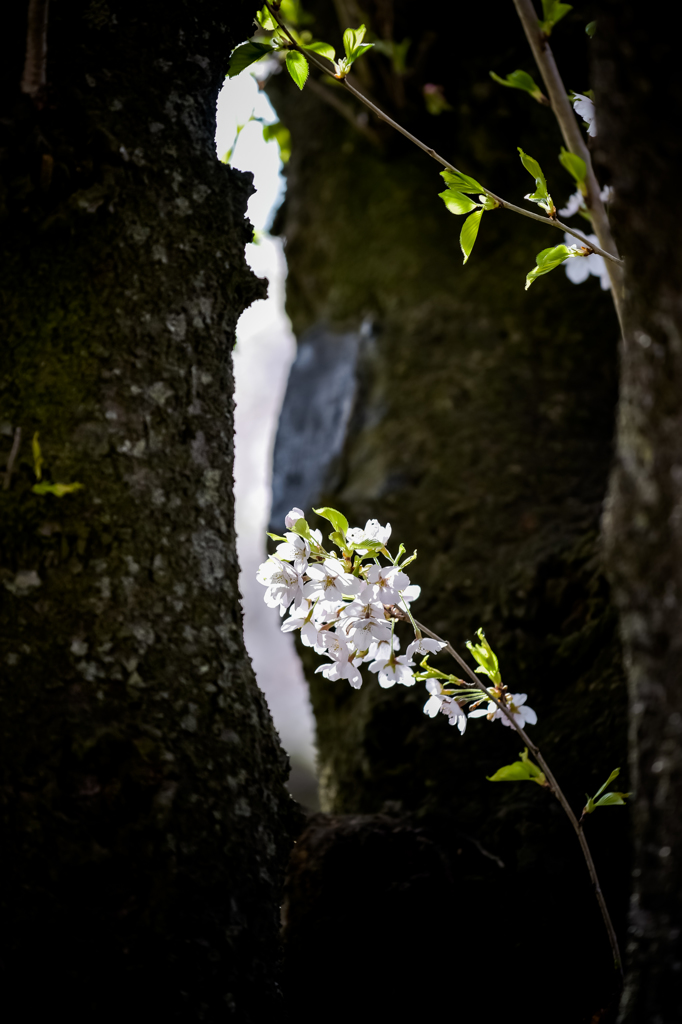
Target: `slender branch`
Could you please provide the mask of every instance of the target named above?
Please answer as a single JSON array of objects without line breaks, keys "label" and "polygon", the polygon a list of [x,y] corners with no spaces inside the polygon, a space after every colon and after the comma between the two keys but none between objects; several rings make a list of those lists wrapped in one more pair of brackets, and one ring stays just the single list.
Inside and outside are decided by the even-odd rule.
[{"label": "slender branch", "polygon": [[[546,36],[540,29],[537,16],[532,0],[514,0],[515,7],[550,98],[550,103],[568,150],[579,156],[585,161],[587,170],[586,180],[587,190],[586,203],[591,212],[593,225],[601,246],[617,255],[618,251],[612,233],[604,204],[600,197],[600,188],[592,164],[591,155],[571,104]],[[608,269],[611,280],[614,303],[619,319],[621,319],[623,290],[623,274],[615,265],[609,265]]]},{"label": "slender branch", "polygon": [[49,0],[30,0],[28,11],[27,38],[25,61],[20,87],[22,92],[34,100],[38,98],[46,83],[47,31]]},{"label": "slender branch", "polygon": [[[559,221],[545,217],[519,207],[508,202],[482,186],[482,192],[498,203],[500,207],[570,234],[580,240],[582,244],[612,263],[623,267],[623,261],[601,246],[587,240],[584,234],[574,228]],[[347,77],[341,80],[346,89],[360,101],[380,119],[392,127],[445,168],[456,174],[463,174],[460,170],[394,120],[379,107],[360,92]],[[279,16],[278,12],[266,1],[266,5],[270,12],[290,41],[291,47],[304,54],[307,60],[320,71],[338,80],[330,66],[326,65],[317,55],[299,46]]]},{"label": "slender branch", "polygon": [[595,895],[599,905],[612,950],[616,969],[623,975],[622,961],[617,938],[599,882],[594,863],[584,832],[569,803],[538,747],[530,738],[522,727],[518,725],[510,712],[483,683],[480,677],[473,672],[470,667],[452,646],[452,645],[417,621],[417,625],[421,632],[440,642],[445,644],[445,649],[471,677],[479,689],[486,693],[489,698],[503,712],[540,765],[545,775],[551,790],[561,805],[577,835],[592,883]]},{"label": "slender branch", "polygon": [[3,482],[3,490],[7,490],[10,488],[12,472],[14,468],[14,464],[19,451],[22,433],[21,427],[17,427],[15,431],[12,445],[6,465],[6,470]]}]

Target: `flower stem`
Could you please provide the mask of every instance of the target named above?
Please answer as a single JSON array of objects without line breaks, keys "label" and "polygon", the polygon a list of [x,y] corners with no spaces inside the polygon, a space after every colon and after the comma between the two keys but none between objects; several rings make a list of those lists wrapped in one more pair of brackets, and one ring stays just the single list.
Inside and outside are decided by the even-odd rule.
[{"label": "flower stem", "polygon": [[471,677],[479,689],[483,690],[491,701],[503,712],[542,768],[550,788],[565,812],[578,838],[591,880],[595,896],[599,905],[613,954],[615,969],[619,971],[622,979],[623,975],[622,961],[617,938],[598,878],[593,859],[582,827],[575,815],[567,799],[538,747],[530,738],[522,727],[517,724],[507,707],[498,700],[494,693],[484,686],[480,677],[475,674],[451,644],[417,621],[417,626],[421,632],[436,640],[446,644],[445,649]]}]

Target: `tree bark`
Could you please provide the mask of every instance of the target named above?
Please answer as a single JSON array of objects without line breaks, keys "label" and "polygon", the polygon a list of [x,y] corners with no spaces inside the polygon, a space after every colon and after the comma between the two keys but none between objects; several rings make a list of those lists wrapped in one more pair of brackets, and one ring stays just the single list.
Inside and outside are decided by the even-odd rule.
[{"label": "tree bark", "polygon": [[[357,525],[372,517],[393,524],[393,539],[420,553],[408,573],[424,590],[414,614],[460,649],[481,625],[500,656],[503,678],[514,692],[525,692],[540,718],[533,734],[578,811],[614,767],[626,765],[626,698],[614,612],[602,566],[598,524],[611,461],[618,329],[610,299],[593,279],[575,288],[560,270],[523,291],[536,252],[561,240],[550,231],[503,212],[485,213],[474,252],[464,268],[457,238],[463,221],[448,214],[437,194],[443,187],[437,165],[376,123],[380,149],[320,98],[327,85],[300,94],[282,75],[268,88],[293,139],[286,203],[280,219],[289,267],[287,307],[303,347],[357,339],[356,392],[343,449],[318,485],[317,500],[339,508]],[[449,856],[458,893],[452,940],[457,950],[497,949],[512,961],[533,955],[533,982],[523,989],[523,1006],[530,1019],[574,1020],[603,1010],[617,990],[608,945],[573,834],[555,801],[538,787],[490,785],[485,777],[518,755],[516,738],[496,723],[472,722],[465,736],[423,716],[424,688],[380,690],[371,674],[359,692],[314,675],[309,661],[311,690],[317,722],[323,810],[338,814],[408,813]],[[521,93],[492,84],[487,73],[533,68],[512,4],[495,3],[486,16],[486,29],[466,44],[455,43],[433,9],[415,10],[413,5],[363,5],[378,36],[395,40],[412,37],[407,74],[398,81],[385,56],[372,55],[362,83],[407,128],[498,194],[517,203],[532,183],[518,161],[517,144],[540,161],[559,205],[573,188],[557,161],[561,140],[550,113]],[[608,810],[587,826],[612,912],[622,931],[628,881],[627,811]],[[570,82],[588,80],[583,23],[567,21],[566,34],[556,48],[560,67],[570,60]],[[458,1010],[492,1020],[508,1006],[509,989],[490,986],[459,994]],[[454,109],[435,119],[423,109],[422,85],[436,82]],[[319,3],[315,36],[338,44],[339,32]],[[290,406],[317,408],[314,391],[297,392],[292,378]]]},{"label": "tree bark", "polygon": [[630,761],[634,800],[635,849],[629,935],[629,970],[621,1014],[622,1021],[671,1023],[682,1018],[682,744],[682,682],[680,664],[682,641],[682,304],[682,268],[678,229],[682,208],[678,179],[682,150],[679,126],[682,109],[682,90],[676,73],[678,45],[670,35],[649,22],[637,5],[605,2],[600,3],[594,46],[594,78],[598,115],[597,158],[611,172],[615,189],[614,224],[626,263],[626,318],[621,354],[621,383],[616,458],[605,521],[609,566],[620,611],[630,697]]},{"label": "tree bark", "polygon": [[[29,1017],[62,1010],[77,1021],[162,1018],[177,1021],[258,1020],[279,1012],[277,907],[293,807],[285,788],[288,765],[243,646],[233,519],[231,350],[238,315],[265,290],[243,260],[251,229],[244,217],[251,179],[218,163],[214,152],[215,104],[230,49],[249,33],[252,7],[201,0],[193,5],[94,0],[50,6],[45,87],[32,99],[20,92],[28,3],[5,11],[2,36],[2,233],[0,398],[5,489],[0,491],[0,546],[3,1004]],[[64,496],[35,493],[39,473],[31,451],[34,435],[42,452],[42,483],[83,485]]]}]

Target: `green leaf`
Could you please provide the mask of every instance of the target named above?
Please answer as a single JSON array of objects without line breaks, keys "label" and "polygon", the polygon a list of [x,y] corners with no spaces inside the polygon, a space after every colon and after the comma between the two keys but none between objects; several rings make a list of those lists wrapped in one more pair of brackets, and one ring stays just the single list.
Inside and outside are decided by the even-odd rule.
[{"label": "green leaf", "polygon": [[272,47],[250,40],[235,48],[231,54],[227,73],[227,77],[234,77],[239,74],[249,66],[267,56],[272,54]]},{"label": "green leaf", "polygon": [[[312,510],[318,515],[332,523],[335,530],[343,535],[345,542],[345,535],[349,529],[349,525],[347,519],[343,514],[332,508],[328,507],[322,507]],[[362,545],[363,547],[370,545]]]},{"label": "green leaf", "polygon": [[529,74],[521,70],[517,70],[508,74],[505,80],[491,70],[489,73],[492,79],[504,86],[517,89],[528,92],[536,101],[546,104],[548,102],[541,90]]},{"label": "green leaf", "polygon": [[299,518],[291,529],[291,531],[301,536],[305,539],[309,541],[315,542],[311,535],[309,526],[307,522],[304,518]]},{"label": "green leaf", "polygon": [[459,172],[452,172],[448,170],[440,172],[446,183],[455,191],[463,193],[479,193],[484,191],[483,186],[474,179]]},{"label": "green leaf", "polygon": [[466,645],[475,659],[479,664],[480,668],[476,669],[477,672],[488,675],[491,680],[496,684],[501,682],[501,676],[499,670],[499,663],[497,657],[490,646],[482,629],[478,629],[477,634],[481,644],[474,644],[470,641],[467,641]]},{"label": "green leaf", "polygon": [[542,32],[549,37],[554,26],[573,9],[572,5],[562,3],[557,0],[542,0],[543,12],[544,18],[538,23]]},{"label": "green leaf", "polygon": [[279,121],[274,124],[263,126],[263,138],[265,141],[276,140],[279,148],[280,158],[283,164],[287,163],[291,155],[291,135],[289,129]]},{"label": "green leaf", "polygon": [[272,16],[268,8],[264,6],[261,10],[256,13],[256,18],[260,26],[266,31],[275,31],[279,26]]},{"label": "green leaf", "polygon": [[538,162],[533,158],[523,152],[521,148],[517,146],[523,166],[535,179],[537,188],[536,193],[532,196],[526,196],[526,198],[530,198],[534,201],[538,202],[543,199],[548,199],[548,194],[546,180]]},{"label": "green leaf", "polygon": [[354,58],[354,52],[362,43],[366,30],[366,25],[362,25],[357,29],[348,28],[344,31],[343,38],[343,44],[347,58],[352,61]]},{"label": "green leaf", "polygon": [[451,190],[447,190],[439,194],[450,213],[461,215],[466,214],[477,208],[480,205],[467,198],[464,194]]},{"label": "green leaf", "polygon": [[579,254],[572,251],[564,244],[542,250],[536,257],[536,267],[527,275],[525,289],[527,291],[530,286],[538,277],[548,273],[560,266],[566,259]]},{"label": "green leaf", "polygon": [[267,535],[267,536],[276,541],[287,542],[285,537],[272,533],[266,531]]},{"label": "green leaf", "polygon": [[422,671],[418,675],[419,680],[425,680],[429,678],[436,678],[449,681],[454,685],[463,682],[453,675],[444,673],[430,666],[428,662],[429,655],[426,655],[421,661],[420,666]]},{"label": "green leaf", "polygon": [[615,805],[625,805],[625,798],[630,796],[630,793],[614,792],[605,793],[600,799],[595,801],[595,807]]},{"label": "green leaf", "polygon": [[545,776],[541,769],[528,759],[528,748],[525,748],[522,754],[519,755],[520,760],[510,765],[502,766],[493,776],[487,777],[488,781],[532,781],[542,786],[546,781]]},{"label": "green leaf", "polygon": [[597,21],[591,21],[586,25],[585,30],[586,33],[590,38],[594,36],[596,29],[597,25]]},{"label": "green leaf", "polygon": [[302,53],[291,49],[287,54],[286,59],[286,67],[296,85],[302,90],[308,76],[309,70],[308,62]]},{"label": "green leaf", "polygon": [[334,48],[329,44],[319,41],[303,44],[303,48],[305,49],[321,55],[334,63],[336,56]]},{"label": "green leaf", "polygon": [[355,551],[359,550],[365,553],[364,557],[374,557],[380,553],[383,549],[384,545],[380,540],[367,540],[361,541],[356,544],[347,545],[350,549]]},{"label": "green leaf", "polygon": [[613,770],[604,784],[600,788],[595,795],[594,798],[596,800],[609,784],[617,778],[620,773],[620,768],[618,768]]},{"label": "green leaf", "polygon": [[579,156],[567,150],[562,145],[559,160],[561,165],[565,168],[578,184],[579,186],[585,183],[587,171],[586,162]]},{"label": "green leaf", "polygon": [[487,777],[488,781],[530,781],[533,777],[523,762],[516,762],[502,767],[495,772],[493,776]]},{"label": "green leaf", "polygon": [[463,263],[466,264],[475,243],[478,232],[483,211],[479,209],[468,216],[463,225],[460,235],[460,244],[464,257]]},{"label": "green leaf", "polygon": [[333,531],[329,536],[329,540],[339,548],[347,548],[344,535],[337,531]]},{"label": "green leaf", "polygon": [[77,482],[69,484],[59,483],[51,484],[45,482],[32,486],[32,491],[38,495],[51,494],[58,497],[62,497],[67,494],[73,493],[84,488],[83,484]]}]

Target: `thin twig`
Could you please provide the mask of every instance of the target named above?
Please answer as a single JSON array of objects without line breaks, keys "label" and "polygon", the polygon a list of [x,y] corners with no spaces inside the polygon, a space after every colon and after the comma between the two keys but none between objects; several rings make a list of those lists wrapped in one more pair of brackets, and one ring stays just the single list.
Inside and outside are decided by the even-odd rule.
[{"label": "thin twig", "polygon": [[[584,234],[572,227],[554,219],[547,218],[519,207],[506,201],[481,185],[482,192],[491,198],[502,208],[570,234],[578,239],[589,249],[616,265],[623,266],[623,261],[599,245],[587,240]],[[359,91],[346,77],[341,80],[344,87],[379,118],[400,133],[445,168],[456,174],[463,174],[460,170],[404,128]],[[320,71],[338,80],[331,69],[315,54],[299,46],[270,3],[266,1],[266,5],[273,17],[287,36],[291,44],[291,48],[303,53],[307,60]]]},{"label": "thin twig", "polygon": [[22,92],[30,97],[35,101],[40,95],[46,83],[47,32],[49,0],[30,0],[28,11],[27,36],[25,62],[20,87]]},{"label": "thin twig", "polygon": [[15,461],[19,451],[22,432],[21,427],[16,427],[12,445],[6,465],[6,470],[3,482],[3,490],[9,490],[11,482],[11,477],[13,470]]},{"label": "thin twig", "polygon": [[[587,190],[586,203],[592,215],[592,222],[601,246],[617,255],[618,251],[611,230],[604,203],[600,197],[600,189],[592,164],[591,155],[571,104],[546,36],[540,28],[536,11],[531,0],[513,0],[535,60],[548,92],[552,109],[555,115],[567,149],[584,159],[587,170],[586,180]],[[617,265],[608,267],[617,315],[621,317],[623,274],[615,266],[624,264],[611,260]]]},{"label": "thin twig", "polygon": [[523,728],[519,726],[508,709],[483,683],[479,675],[475,674],[450,643],[444,640],[419,622],[416,623],[421,632],[440,642],[445,644],[445,649],[471,677],[479,689],[486,693],[488,697],[506,716],[542,768],[550,788],[561,805],[577,835],[602,915],[613,953],[615,967],[623,977],[622,961],[617,938],[599,882],[594,863],[584,832],[561,788],[536,744],[532,741]]}]

